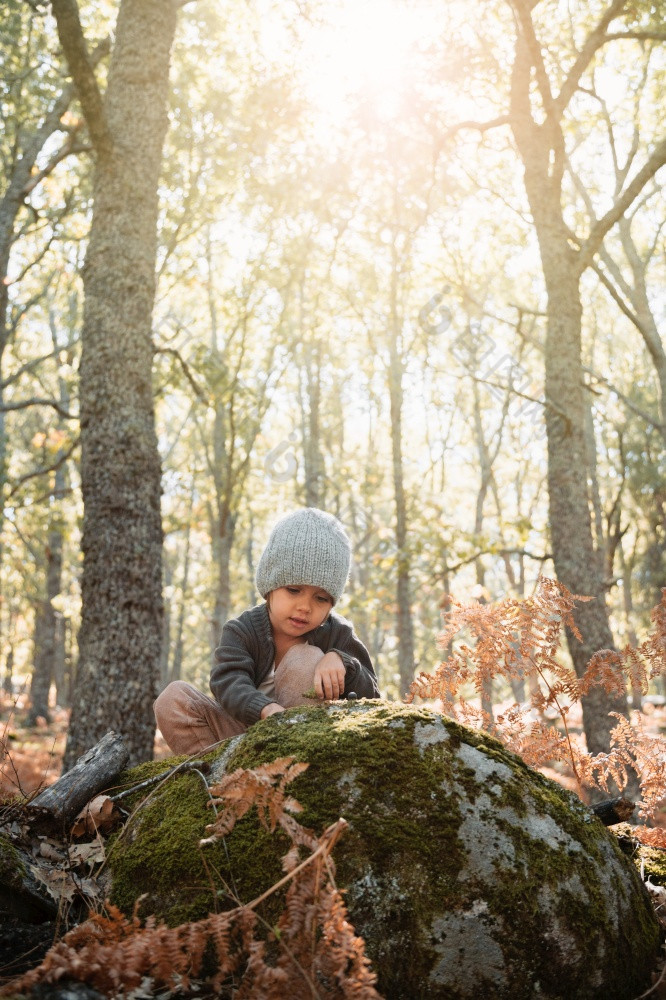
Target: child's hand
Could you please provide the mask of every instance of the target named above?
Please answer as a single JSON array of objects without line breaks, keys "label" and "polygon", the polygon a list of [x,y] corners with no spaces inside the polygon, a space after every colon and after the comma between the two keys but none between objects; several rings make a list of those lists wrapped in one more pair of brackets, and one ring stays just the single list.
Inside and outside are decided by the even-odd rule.
[{"label": "child's hand", "polygon": [[260,717],[262,720],[274,714],[280,713],[285,711],[284,707],[277,703],[270,703],[261,710]]},{"label": "child's hand", "polygon": [[345,683],[345,668],[341,657],[335,652],[331,651],[325,654],[317,663],[314,674],[314,686],[317,697],[321,699],[336,700],[343,696]]}]

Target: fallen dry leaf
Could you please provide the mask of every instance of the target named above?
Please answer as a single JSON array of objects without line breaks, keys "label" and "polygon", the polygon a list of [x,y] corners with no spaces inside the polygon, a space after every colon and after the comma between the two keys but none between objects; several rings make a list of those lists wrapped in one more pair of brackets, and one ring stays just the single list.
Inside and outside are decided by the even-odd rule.
[{"label": "fallen dry leaf", "polygon": [[72,836],[79,837],[86,835],[94,835],[99,832],[106,832],[113,828],[120,816],[118,809],[110,797],[102,794],[94,797],[81,811],[75,819],[71,832]]},{"label": "fallen dry leaf", "polygon": [[49,860],[56,862],[62,862],[64,859],[64,855],[62,849],[58,849],[52,841],[46,840],[42,840],[39,845],[39,855]]},{"label": "fallen dry leaf", "polygon": [[30,869],[35,878],[45,886],[48,893],[58,902],[62,900],[72,901],[77,890],[77,887],[70,873],[61,869],[55,870],[50,870],[44,869],[35,865],[29,865]]},{"label": "fallen dry leaf", "polygon": [[105,859],[105,852],[103,843],[98,840],[90,843],[72,845],[69,850],[69,855],[70,861],[74,864],[84,863],[91,866],[95,864],[102,863]]}]

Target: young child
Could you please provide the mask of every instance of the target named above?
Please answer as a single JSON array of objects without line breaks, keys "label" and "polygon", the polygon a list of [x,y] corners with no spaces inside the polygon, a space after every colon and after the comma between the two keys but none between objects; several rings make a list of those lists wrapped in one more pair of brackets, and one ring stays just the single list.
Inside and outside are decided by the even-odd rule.
[{"label": "young child", "polygon": [[178,754],[194,754],[219,741],[243,732],[253,723],[293,706],[314,703],[307,695],[313,691],[318,699],[338,700],[352,691],[360,697],[379,697],[377,681],[368,651],[355,633],[351,624],[332,610],[345,588],[351,560],[351,543],[337,518],[315,508],[305,508],[286,515],[275,524],[256,570],[256,586],[266,601],[225,624],[209,680],[215,701],[183,681],[174,681],[158,696],[154,707],[158,726],[171,750]]}]

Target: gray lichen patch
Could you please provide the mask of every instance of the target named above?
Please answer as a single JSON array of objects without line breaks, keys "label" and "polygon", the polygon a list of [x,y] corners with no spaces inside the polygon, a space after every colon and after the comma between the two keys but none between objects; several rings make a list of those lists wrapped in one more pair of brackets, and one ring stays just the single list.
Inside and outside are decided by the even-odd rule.
[{"label": "gray lichen patch", "polygon": [[480,784],[484,784],[491,778],[498,778],[504,781],[512,778],[514,773],[509,766],[488,756],[475,747],[462,742],[457,751],[457,756],[467,768],[473,772],[476,781]]},{"label": "gray lichen patch", "polygon": [[459,830],[459,835],[465,846],[467,857],[466,863],[458,875],[458,880],[463,882],[472,877],[476,879],[482,878],[493,880],[499,870],[504,870],[514,865],[516,854],[513,839],[497,824],[497,815],[493,819],[492,802],[486,795],[477,796],[475,803],[463,802],[461,806],[462,820]]},{"label": "gray lichen patch", "polygon": [[502,929],[494,919],[487,916],[487,908],[477,902],[468,909],[448,914],[435,920],[432,927],[432,935],[438,957],[429,976],[431,985],[438,988],[438,995],[447,995],[441,991],[450,990],[455,997],[460,991],[460,984],[471,980],[476,983],[477,995],[502,995],[510,989],[509,973],[499,941],[502,936]]},{"label": "gray lichen patch", "polygon": [[414,725],[413,734],[414,741],[416,745],[420,750],[422,755],[426,748],[443,744],[449,742],[450,738],[450,733],[439,716],[432,722],[425,723],[418,722]]}]

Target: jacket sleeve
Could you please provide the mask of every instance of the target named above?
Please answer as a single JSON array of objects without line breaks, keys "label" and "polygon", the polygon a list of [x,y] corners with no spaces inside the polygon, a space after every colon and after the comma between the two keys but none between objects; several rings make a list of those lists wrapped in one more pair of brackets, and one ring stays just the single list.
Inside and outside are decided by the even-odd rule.
[{"label": "jacket sleeve", "polygon": [[331,644],[328,651],[335,651],[340,655],[345,667],[345,695],[352,691],[360,697],[369,698],[379,698],[380,694],[375,673],[368,650],[356,634],[350,623],[345,621],[340,623],[331,638]]},{"label": "jacket sleeve", "polygon": [[230,623],[224,626],[220,643],[215,652],[215,661],[210,678],[210,688],[216,700],[231,716],[246,725],[251,725],[258,721],[264,706],[271,703],[271,699],[257,689],[255,681],[256,673],[256,666],[243,636]]}]

